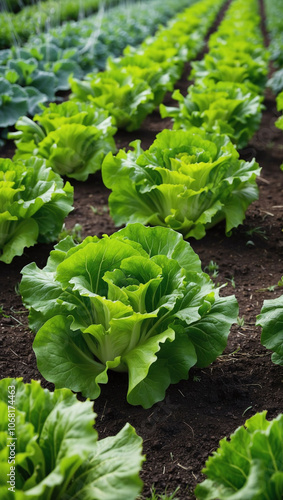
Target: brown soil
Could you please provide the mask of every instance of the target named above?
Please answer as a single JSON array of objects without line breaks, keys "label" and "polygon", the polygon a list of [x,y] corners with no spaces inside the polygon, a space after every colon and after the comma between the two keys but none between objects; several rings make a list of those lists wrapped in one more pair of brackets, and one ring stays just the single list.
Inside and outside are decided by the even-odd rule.
[{"label": "brown soil", "polygon": [[[102,390],[102,394],[94,404],[94,410],[97,414],[96,427],[101,438],[117,433],[126,422],[130,422],[144,441],[144,451],[146,459],[141,476],[145,484],[143,495],[149,495],[151,486],[155,484],[156,491],[162,493],[167,485],[169,493],[179,486],[178,497],[182,500],[194,499],[194,486],[204,478],[201,471],[209,454],[217,448],[220,439],[230,434],[256,412],[267,409],[269,420],[283,412],[282,387],[283,378],[282,369],[271,362],[271,354],[260,343],[260,328],[255,326],[255,321],[265,299],[274,298],[282,294],[280,287],[270,288],[277,284],[283,273],[282,254],[283,202],[282,198],[283,174],[280,168],[283,158],[282,133],[273,125],[277,115],[274,96],[267,91],[261,128],[245,150],[241,151],[242,159],[249,160],[255,156],[262,169],[258,182],[260,193],[259,200],[253,203],[247,212],[244,224],[234,230],[230,237],[225,236],[223,223],[214,228],[200,241],[190,240],[191,245],[200,257],[205,268],[211,260],[219,264],[219,273],[214,282],[228,285],[223,290],[222,295],[236,294],[239,304],[241,321],[233,326],[225,352],[207,369],[191,369],[190,379],[171,386],[167,391],[165,400],[148,410],[130,406],[126,401],[127,377],[122,374],[111,374],[109,382]],[[52,384],[46,382],[37,370],[35,357],[32,349],[33,335],[28,327],[27,314],[17,293],[17,288],[21,278],[20,271],[28,263],[34,261],[41,267],[45,264],[52,246],[38,245],[25,251],[24,256],[15,258],[11,265],[0,264],[1,281],[0,302],[5,314],[1,316],[0,341],[0,377],[23,377],[26,382],[35,379],[41,380],[43,386],[53,389]],[[101,176],[98,172],[85,183],[73,182],[75,193],[75,209],[67,219],[66,224],[69,229],[77,223],[82,224],[82,236],[110,234],[116,230],[108,213],[107,202],[109,192],[102,183]],[[141,130],[130,134],[122,133],[117,134],[117,147],[126,147],[131,140],[141,138],[143,148],[149,147],[158,131],[170,126],[170,120],[161,120],[157,111],[145,121]],[[187,88],[187,72],[179,86]],[[11,156],[11,147],[7,147],[2,156]]]}]

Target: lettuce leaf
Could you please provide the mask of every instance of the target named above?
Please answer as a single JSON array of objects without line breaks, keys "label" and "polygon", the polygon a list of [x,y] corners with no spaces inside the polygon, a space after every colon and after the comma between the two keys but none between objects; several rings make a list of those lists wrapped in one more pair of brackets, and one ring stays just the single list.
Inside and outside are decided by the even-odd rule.
[{"label": "lettuce leaf", "polygon": [[[54,498],[60,500],[77,497],[92,500],[101,499],[110,500],[114,498],[113,492],[115,489],[117,500],[130,499],[134,500],[141,489],[142,483],[138,476],[143,459],[141,452],[141,439],[136,434],[133,428],[128,424],[115,436],[98,441],[98,435],[93,427],[95,416],[91,401],[79,402],[70,390],[64,389],[51,392],[41,387],[39,382],[32,380],[30,384],[24,384],[21,379],[9,379],[0,380],[0,430],[1,442],[0,463],[1,467],[0,484],[0,495],[3,500],[47,499]],[[13,490],[8,491],[7,480],[11,465],[8,463],[9,451],[7,444],[15,444],[15,459],[13,464],[15,468],[16,484]],[[15,417],[15,431],[8,432],[8,409],[11,417]],[[15,432],[17,440],[13,440],[11,432]]]},{"label": "lettuce leaf", "polygon": [[46,166],[45,161],[31,156],[30,160],[13,162],[8,159],[0,159],[0,261],[10,263],[15,256],[22,255],[24,248],[34,245],[37,241],[47,243],[55,241],[62,228],[65,218],[72,209],[73,197],[73,189],[69,183],[63,184],[61,177]]},{"label": "lettuce leaf", "polygon": [[260,313],[257,317],[256,325],[258,325],[262,327],[261,343],[268,349],[274,351],[271,358],[274,363],[283,366],[283,295],[278,298],[264,301],[263,306]]},{"label": "lettuce leaf", "polygon": [[131,224],[109,237],[105,236],[101,239],[89,237],[76,247],[70,237],[59,243],[52,252],[45,268],[41,271],[33,262],[22,270],[23,277],[20,287],[24,304],[30,311],[29,317],[31,329],[38,330],[33,343],[39,369],[46,379],[55,383],[57,387],[67,387],[88,397],[97,398],[100,393],[100,385],[108,382],[108,369],[118,372],[128,372],[129,382],[127,399],[129,403],[147,408],[164,398],[168,386],[188,377],[188,371],[194,365],[202,367],[210,364],[225,348],[231,324],[236,320],[238,308],[236,300],[233,296],[221,298],[209,277],[201,271],[200,261],[189,245],[178,233],[166,228],[147,228],[140,224]]},{"label": "lettuce leaf", "polygon": [[267,411],[260,412],[249,419],[231,435],[229,441],[225,438],[220,441],[220,447],[208,459],[202,472],[209,478],[195,488],[195,495],[198,500],[281,500],[283,493],[283,449],[282,445],[283,439],[283,415],[281,414],[270,422],[266,420]]},{"label": "lettuce leaf", "polygon": [[131,143],[133,150],[126,152],[122,150],[114,158],[112,154],[107,155],[102,166],[103,183],[112,191],[109,198],[110,213],[117,226],[127,223],[139,222],[145,224],[167,226],[181,232],[186,237],[202,238],[205,234],[206,230],[226,218],[226,233],[243,222],[247,206],[258,197],[256,178],[260,171],[254,160],[248,163],[238,159],[238,154],[228,137],[180,130],[176,131],[165,130],[159,134],[150,148],[146,151],[141,150],[139,140]]}]

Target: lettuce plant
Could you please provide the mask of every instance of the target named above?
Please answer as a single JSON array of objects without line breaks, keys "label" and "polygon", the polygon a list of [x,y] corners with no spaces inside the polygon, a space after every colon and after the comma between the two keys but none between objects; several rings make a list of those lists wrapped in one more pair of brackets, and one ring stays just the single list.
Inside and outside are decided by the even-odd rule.
[{"label": "lettuce plant", "polygon": [[195,128],[201,128],[208,132],[220,134],[227,134],[231,140],[240,149],[246,146],[248,142],[258,128],[261,120],[262,101],[262,97],[254,93],[253,89],[249,86],[235,82],[229,81],[215,83],[214,81],[206,78],[201,81],[198,85],[190,86],[186,97],[182,96],[178,89],[173,94],[173,98],[179,102],[179,108],[160,106],[161,116],[166,117],[168,116],[173,118],[174,124],[173,128],[178,129],[189,130]]},{"label": "lettuce plant", "polygon": [[10,133],[8,137],[15,140],[17,147],[14,159],[24,159],[32,155],[46,159],[46,165],[58,173],[84,182],[90,174],[98,170],[101,166],[102,161],[108,151],[115,151],[116,146],[113,137],[116,130],[107,112],[95,109],[91,104],[66,102],[58,105],[51,102],[49,107],[43,109],[43,114],[35,115],[32,121],[27,117],[20,117],[15,126],[17,132]]},{"label": "lettuce plant", "polygon": [[[109,59],[107,65],[107,70],[115,70],[119,69],[120,72],[125,72],[129,75],[134,75],[148,84],[153,94],[153,98],[154,106],[160,105],[167,91],[172,91],[174,86],[174,82],[181,76],[179,70],[180,66],[178,63],[174,65],[174,57],[172,57],[169,50],[165,51],[163,60],[153,60],[154,56],[159,55],[154,49],[152,52],[148,50],[148,55],[136,53],[131,54],[118,59],[113,60]],[[166,55],[170,56],[166,60]]]},{"label": "lettuce plant", "polygon": [[0,500],[52,499],[63,500],[78,498],[92,500],[104,499],[109,500],[135,500],[141,489],[142,483],[138,475],[143,459],[141,454],[142,440],[136,434],[134,429],[128,424],[115,436],[98,441],[97,431],[93,427],[95,418],[90,401],[80,402],[69,389],[61,389],[51,392],[41,387],[39,382],[33,380],[25,385],[21,379],[8,379],[0,380],[0,433],[1,439],[0,450]]},{"label": "lettuce plant", "polygon": [[[277,110],[279,111],[283,111],[283,91],[277,96],[276,100],[277,106]],[[276,126],[280,129],[283,130],[283,116],[280,116],[276,122]]]},{"label": "lettuce plant", "polygon": [[103,183],[112,191],[109,198],[110,212],[117,226],[130,222],[139,222],[145,224],[167,226],[181,232],[186,238],[193,237],[200,239],[205,235],[206,229],[226,218],[226,233],[243,222],[247,206],[258,197],[256,178],[260,171],[257,163],[240,161],[239,156],[235,148],[226,136],[213,135],[197,132],[163,130],[148,150],[144,152],[140,147],[140,141],[132,142],[133,151],[120,150],[115,158],[111,153],[105,158],[102,168]]},{"label": "lettuce plant", "polygon": [[182,236],[170,229],[160,227],[152,228],[137,224],[130,225],[107,238],[88,237],[77,247],[69,236],[60,242],[51,253],[46,266],[42,271],[33,263],[24,268],[20,289],[25,306],[30,309],[29,319],[31,328],[37,331],[33,346],[37,358],[38,368],[46,379],[55,383],[56,387],[67,387],[91,398],[98,398],[101,384],[108,383],[108,369],[118,372],[128,372],[129,380],[127,399],[129,403],[147,408],[164,398],[166,389],[171,384],[187,378],[191,366],[206,367],[225,349],[231,324],[236,321],[238,308],[235,296],[219,297],[219,290],[202,270],[200,260]]},{"label": "lettuce plant", "polygon": [[98,73],[94,75],[90,74],[89,79],[82,81],[75,79],[71,79],[72,99],[76,101],[90,102],[100,109],[105,110],[113,117],[118,128],[124,129],[130,131],[138,129],[146,116],[154,110],[154,96],[150,87],[146,81],[144,81],[134,73],[128,73],[120,68]]},{"label": "lettuce plant", "polygon": [[272,91],[275,95],[283,91],[283,68],[282,68],[273,73],[272,77],[268,80],[267,85],[269,87],[273,90]]},{"label": "lettuce plant", "polygon": [[253,83],[259,92],[263,88],[264,88],[268,71],[266,53],[259,49],[249,53],[250,43],[241,40],[232,47],[221,46],[210,50],[201,61],[196,61],[192,63],[193,70],[191,73],[190,78],[198,80],[207,77],[216,82],[221,81],[229,81],[243,83]]},{"label": "lettuce plant", "polygon": [[[283,111],[283,91],[277,96],[276,100],[277,104],[277,110],[279,111]],[[282,130],[283,130],[283,115],[281,115],[275,123],[276,127]],[[281,169],[282,171],[283,169],[283,164],[282,162]]]},{"label": "lettuce plant", "polygon": [[256,324],[262,327],[261,343],[268,349],[274,351],[271,358],[274,363],[283,366],[283,294],[281,296],[275,299],[265,300],[260,313],[257,317],[257,321]]},{"label": "lettuce plant", "polygon": [[44,160],[32,157],[28,160],[14,162],[8,159],[0,159],[0,261],[10,263],[15,256],[22,255],[24,248],[34,245],[37,241],[45,243],[55,242],[62,227],[65,218],[72,209],[73,197],[73,188],[68,182],[64,185],[60,176],[47,167]]},{"label": "lettuce plant", "polygon": [[225,438],[220,441],[220,447],[208,459],[202,472],[209,478],[196,487],[195,493],[197,500],[281,500],[283,495],[283,413],[271,421],[266,420],[266,411],[256,414],[245,422],[244,426],[239,427],[230,437],[229,441]]}]

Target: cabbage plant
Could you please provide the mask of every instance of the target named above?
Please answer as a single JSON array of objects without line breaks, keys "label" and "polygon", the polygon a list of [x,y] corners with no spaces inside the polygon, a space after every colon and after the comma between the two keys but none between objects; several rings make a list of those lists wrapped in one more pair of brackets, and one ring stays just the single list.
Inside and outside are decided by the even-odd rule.
[{"label": "cabbage plant", "polygon": [[116,149],[113,137],[117,129],[113,125],[112,119],[106,111],[98,110],[89,104],[70,102],[65,102],[59,105],[52,103],[45,109],[42,105],[43,113],[39,115],[35,115],[33,119],[24,116],[19,119],[15,126],[17,132],[10,133],[8,137],[15,140],[17,147],[14,159],[24,159],[32,155],[46,159],[46,164],[59,174],[82,181],[86,180],[89,175],[100,169],[102,161],[107,153]]},{"label": "cabbage plant", "polygon": [[226,232],[242,223],[247,208],[251,202],[257,199],[258,193],[256,178],[260,171],[258,164],[253,160],[249,162],[241,161],[237,152],[227,136],[212,135],[199,132],[163,130],[147,151],[142,151],[139,140],[130,144],[134,149],[127,152],[121,149],[115,157],[110,153],[105,159],[102,166],[103,183],[112,191],[109,198],[110,212],[117,226],[130,222],[139,222],[144,224],[168,226],[180,232],[186,237],[202,238],[205,234],[206,230],[222,220],[226,219]]},{"label": "cabbage plant", "polygon": [[45,243],[55,242],[62,228],[64,219],[73,208],[73,188],[68,182],[64,185],[62,178],[47,167],[43,159],[32,157],[28,160],[14,162],[9,159],[0,159],[0,261],[10,263],[14,257],[22,255],[25,248],[34,245],[37,241]]},{"label": "cabbage plant", "polygon": [[256,414],[248,420],[231,435],[229,441],[225,438],[220,441],[220,447],[208,459],[202,472],[209,478],[197,486],[195,493],[197,500],[282,500],[283,494],[283,414],[270,421],[266,420],[267,411]]},{"label": "cabbage plant", "polygon": [[273,353],[271,358],[274,363],[283,366],[283,294],[277,298],[264,301],[260,314],[258,315],[256,324],[262,327],[261,341],[262,345],[274,352]]},{"label": "cabbage plant", "polygon": [[108,382],[108,370],[128,373],[129,380],[127,398],[129,403],[147,408],[164,398],[167,387],[171,384],[187,378],[191,366],[206,367],[224,351],[231,324],[236,321],[238,308],[235,296],[219,297],[219,287],[215,287],[208,275],[202,272],[199,258],[181,235],[170,229],[160,227],[152,228],[137,224],[130,224],[125,228],[104,238],[88,237],[80,244],[76,246],[70,236],[61,241],[51,253],[45,268],[41,270],[33,262],[24,268],[20,289],[25,306],[30,309],[29,319],[31,328],[37,332],[33,345],[39,369],[46,379],[55,383],[56,387],[67,387],[95,400],[100,395],[100,385]]},{"label": "cabbage plant", "polygon": [[91,401],[80,402],[69,389],[61,389],[51,392],[41,387],[39,382],[33,380],[27,384],[18,379],[7,378],[0,381],[0,494],[1,500],[24,500],[28,499],[41,500],[69,500],[77,498],[91,500],[135,500],[143,484],[138,475],[143,459],[141,452],[142,440],[136,434],[134,429],[128,424],[115,436],[106,438],[99,441],[97,432],[93,427],[96,415],[92,410]]}]

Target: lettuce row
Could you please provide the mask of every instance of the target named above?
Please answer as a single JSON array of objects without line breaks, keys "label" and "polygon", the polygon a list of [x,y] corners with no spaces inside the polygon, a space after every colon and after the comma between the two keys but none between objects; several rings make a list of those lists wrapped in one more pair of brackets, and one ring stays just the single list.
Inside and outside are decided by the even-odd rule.
[{"label": "lettuce row", "polygon": [[[21,379],[6,379],[0,380],[0,500],[52,499],[63,500],[78,498],[92,500],[102,499],[109,500],[135,500],[143,484],[138,475],[143,461],[141,438],[137,436],[134,429],[128,424],[115,436],[98,441],[97,431],[93,427],[95,416],[90,401],[80,402],[70,390],[62,389],[51,392],[41,387],[39,382],[33,380],[25,385]],[[15,418],[15,430],[13,424],[13,418]],[[16,440],[12,437],[15,432]]]},{"label": "lettuce row", "polygon": [[267,411],[256,414],[248,420],[231,435],[229,441],[225,438],[220,441],[220,447],[208,459],[202,472],[209,478],[195,488],[195,493],[197,500],[281,500],[283,495],[283,418],[282,414],[270,421],[266,420]]},{"label": "lettuce row", "polygon": [[241,83],[245,83],[256,92],[262,92],[265,86],[268,70],[267,63],[269,55],[264,46],[264,42],[260,27],[260,16],[258,12],[258,4],[253,0],[247,3],[242,0],[237,0],[232,3],[227,12],[224,19],[217,30],[211,35],[208,43],[209,49],[209,53],[205,55],[202,61],[193,63],[193,69],[190,78],[195,78],[197,81],[207,76],[216,82],[221,81],[231,81]]},{"label": "lettuce row", "polygon": [[56,387],[67,387],[93,399],[100,395],[100,385],[108,382],[108,369],[117,372],[128,372],[129,381],[127,399],[130,404],[141,405],[146,408],[163,399],[168,386],[188,377],[191,366],[206,367],[224,351],[231,324],[237,319],[238,307],[235,296],[219,297],[219,290],[202,270],[200,260],[182,236],[170,229],[159,227],[152,228],[137,224],[130,224],[125,228],[104,238],[88,237],[77,247],[69,236],[60,242],[51,253],[45,268],[41,270],[33,262],[22,270],[23,277],[20,286],[23,302],[30,311],[29,316],[30,327],[37,332],[33,345],[39,369],[46,379],[55,383]]},{"label": "lettuce row", "polygon": [[[81,18],[81,15],[89,15],[93,12],[97,11],[101,2],[100,0],[81,0],[78,2],[75,0],[60,0],[60,4],[54,0],[44,0],[33,5],[35,1],[29,0],[5,0],[4,8],[1,9],[5,11],[0,13],[0,23],[1,27],[0,48],[6,48],[14,44],[16,39],[18,43],[22,43],[28,39],[33,34],[46,30],[46,26],[50,25],[55,26],[71,19],[77,20]],[[114,2],[111,0],[104,0],[104,4],[108,5]],[[11,8],[16,7],[17,13],[9,12]],[[49,15],[52,11],[52,16]]]},{"label": "lettuce row", "polygon": [[[72,26],[77,24],[83,28],[87,22],[89,17],[92,26],[95,17],[90,15],[91,13],[112,5],[118,5],[117,7],[106,11],[103,16],[107,18],[112,9],[117,17],[121,11],[126,11],[132,15],[134,11],[140,14],[144,9],[148,10],[149,6],[149,1],[138,2],[138,9],[135,0],[128,2],[126,6],[118,0],[79,0],[61,0],[59,3],[54,0],[46,0],[40,3],[40,9],[37,4],[26,8],[15,15],[7,12],[0,13],[0,48],[7,48],[15,44],[15,37],[17,40],[17,46],[21,45],[28,40],[29,42],[33,39],[31,35],[46,37],[46,28],[52,28],[52,32],[60,32],[61,28],[57,26],[64,22],[63,31],[67,25]],[[166,0],[162,2],[150,1],[151,14],[148,18],[148,22],[151,32],[153,19],[159,19],[161,25],[175,13],[188,5],[188,0],[181,0],[177,3],[173,3],[172,0]],[[70,19],[77,22],[69,23]],[[128,29],[124,24],[123,29]],[[87,20],[81,18],[87,16]],[[138,32],[140,27],[136,26]],[[149,27],[144,27],[146,31]],[[49,15],[52,10],[52,16]]]},{"label": "lettuce row", "polygon": [[268,349],[274,351],[271,358],[274,363],[283,366],[283,295],[275,299],[265,300],[260,313],[257,317],[256,325],[262,326],[261,344]]},{"label": "lettuce row", "polygon": [[193,69],[190,77],[196,79],[195,85],[189,87],[187,96],[183,97],[179,92],[174,92],[173,97],[181,103],[179,108],[160,106],[161,117],[172,117],[174,122],[174,129],[180,129],[189,130],[193,127],[202,128],[209,132],[226,133],[239,149],[244,147],[260,125],[263,96],[262,96],[267,74],[267,53],[264,48],[262,36],[259,27],[260,18],[257,13],[258,7],[254,0],[235,0],[230,6],[224,18],[217,31],[209,38],[209,51],[202,61],[192,63]]},{"label": "lettuce row", "polygon": [[[151,17],[148,16],[148,2],[139,3],[138,11],[136,5],[119,6],[111,10],[102,16],[98,15],[89,19],[77,22],[67,23],[61,27],[32,37],[22,48],[17,45],[8,50],[0,50],[0,67],[1,71],[0,86],[0,126],[3,130],[1,136],[6,137],[6,128],[15,124],[19,117],[27,114],[32,116],[40,111],[39,103],[54,100],[55,95],[58,91],[70,89],[69,79],[70,75],[77,78],[82,78],[85,73],[95,69],[105,69],[106,58],[110,55],[119,56],[128,44],[136,45],[142,42],[146,36],[153,34],[160,23],[164,23],[178,11],[187,6],[187,1],[183,0],[177,3],[172,0],[152,0],[151,5]],[[8,24],[2,23],[2,32]],[[34,24],[34,16],[30,21]],[[39,15],[43,14],[40,8]],[[29,20],[25,25],[31,24]]]},{"label": "lettuce row", "polygon": [[14,139],[17,147],[13,160],[26,159],[32,155],[46,160],[46,165],[59,174],[82,181],[86,180],[90,174],[100,169],[103,158],[110,151],[114,152],[116,148],[113,136],[117,129],[112,124],[112,119],[106,111],[94,109],[91,105],[81,103],[65,102],[59,105],[52,103],[46,108],[42,107],[43,111],[42,115],[35,115],[32,121],[27,117],[20,118],[16,124],[17,132],[9,133],[8,137]]},{"label": "lettuce row", "polygon": [[250,162],[240,161],[237,152],[227,136],[206,134],[199,132],[163,130],[146,152],[140,148],[140,141],[131,142],[133,150],[126,152],[121,149],[115,158],[112,154],[107,155],[102,166],[103,183],[112,191],[109,198],[110,213],[117,226],[130,222],[139,222],[145,224],[167,226],[182,233],[185,238],[192,237],[199,239],[205,235],[206,230],[222,220],[226,220],[226,233],[243,222],[247,206],[259,197],[256,179],[260,172],[259,166],[254,160]]},{"label": "lettuce row", "polygon": [[109,59],[106,71],[102,73],[90,73],[83,82],[75,78],[71,78],[72,99],[92,102],[100,108],[105,109],[114,116],[118,128],[125,128],[129,131],[138,129],[146,116],[162,101],[165,94],[168,90],[173,90],[173,85],[181,75],[185,61],[194,57],[203,45],[204,37],[212,23],[223,1],[203,0],[187,9],[169,23],[168,27],[160,29],[154,38],[147,39],[138,50],[129,48],[125,50],[124,57],[117,59]]},{"label": "lettuce row", "polygon": [[73,187],[67,182],[64,187],[60,176],[47,167],[44,160],[32,157],[28,160],[13,162],[8,159],[0,159],[0,261],[10,263],[14,257],[22,255],[25,248],[34,245],[37,241],[47,243],[54,242],[62,228],[64,219],[72,209],[73,197]]},{"label": "lettuce row", "polygon": [[266,17],[266,24],[270,42],[269,46],[270,58],[274,66],[279,69],[273,73],[272,77],[268,81],[268,86],[272,88],[273,92],[276,94],[283,90],[283,22],[282,18],[283,2],[282,0],[264,0],[264,4]]}]

